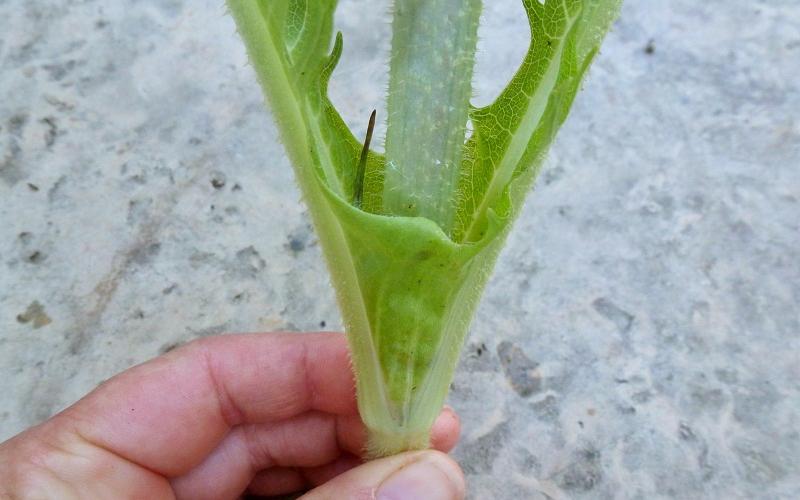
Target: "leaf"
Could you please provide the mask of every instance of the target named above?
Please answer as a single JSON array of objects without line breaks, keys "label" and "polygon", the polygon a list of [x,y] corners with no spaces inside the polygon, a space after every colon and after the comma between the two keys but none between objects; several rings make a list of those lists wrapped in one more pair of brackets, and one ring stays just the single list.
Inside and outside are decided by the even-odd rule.
[{"label": "leaf", "polygon": [[492,104],[472,110],[470,114],[474,130],[465,147],[453,235],[455,241],[474,242],[482,239],[486,230],[490,212],[494,212],[504,220],[511,220],[521,207],[523,195],[527,192],[558,129],[565,119],[583,77],[598,49],[603,36],[617,15],[621,0],[523,0],[531,31],[531,42],[521,66],[509,84]]},{"label": "leaf", "polygon": [[[229,8],[236,22],[240,34],[245,41],[250,59],[278,123],[282,138],[294,166],[300,187],[313,211],[320,209],[317,200],[307,192],[313,185],[322,181],[339,196],[347,200],[352,199],[356,165],[362,148],[327,97],[328,81],[339,59],[343,46],[341,34],[337,35],[334,45],[330,48],[336,0],[279,0],[273,1],[229,0]],[[368,211],[377,210],[381,205],[383,157],[370,152],[365,177],[364,209]]]},{"label": "leaf", "polygon": [[456,208],[452,226],[422,217],[389,216],[383,205],[386,159],[369,151],[360,206],[354,206],[361,142],[353,136],[327,97],[327,83],[344,48],[340,33],[330,48],[335,0],[227,0],[274,115],[319,236],[343,316],[356,375],[359,410],[369,432],[370,455],[377,456],[428,446],[428,432],[443,404],[468,326],[498,253],[556,131],[563,122],[584,75],[619,7],[620,0],[522,0],[531,25],[532,41],[521,67],[494,104],[468,110],[475,131],[461,149],[461,169],[452,201]]}]

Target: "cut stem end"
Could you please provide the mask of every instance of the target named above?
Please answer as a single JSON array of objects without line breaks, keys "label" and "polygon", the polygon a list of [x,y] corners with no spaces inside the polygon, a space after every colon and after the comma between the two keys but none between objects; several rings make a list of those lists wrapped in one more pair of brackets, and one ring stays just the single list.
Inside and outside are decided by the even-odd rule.
[{"label": "cut stem end", "polygon": [[429,449],[430,445],[430,437],[427,431],[418,432],[410,431],[384,432],[372,429],[368,429],[366,458],[371,459],[379,458],[389,456],[408,451]]}]

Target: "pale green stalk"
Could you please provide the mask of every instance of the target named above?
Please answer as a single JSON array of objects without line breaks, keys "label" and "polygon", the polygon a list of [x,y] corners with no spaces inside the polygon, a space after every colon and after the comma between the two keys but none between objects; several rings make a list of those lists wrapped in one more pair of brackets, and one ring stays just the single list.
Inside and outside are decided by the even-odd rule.
[{"label": "pale green stalk", "polygon": [[421,216],[434,221],[449,235],[455,209],[454,193],[457,187],[465,135],[481,5],[481,0],[394,0],[393,29],[388,99],[388,121],[385,147],[387,164],[383,196],[385,213],[394,215]]}]

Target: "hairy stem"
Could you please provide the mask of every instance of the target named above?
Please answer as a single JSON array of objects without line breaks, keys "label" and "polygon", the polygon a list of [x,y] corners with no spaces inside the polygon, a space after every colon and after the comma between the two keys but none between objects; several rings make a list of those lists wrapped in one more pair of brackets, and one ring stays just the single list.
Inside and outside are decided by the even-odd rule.
[{"label": "hairy stem", "polygon": [[455,205],[454,194],[457,184],[467,121],[478,26],[482,0],[396,0],[394,4],[393,31],[388,101],[388,123],[386,139],[386,170],[383,196],[385,213],[392,215],[421,216],[433,220],[449,235],[451,229]]}]

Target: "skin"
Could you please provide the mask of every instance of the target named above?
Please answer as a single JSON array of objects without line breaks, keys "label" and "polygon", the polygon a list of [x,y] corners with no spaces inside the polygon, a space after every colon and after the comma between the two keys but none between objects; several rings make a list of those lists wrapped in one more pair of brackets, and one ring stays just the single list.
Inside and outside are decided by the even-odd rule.
[{"label": "skin", "polygon": [[456,444],[460,428],[456,414],[445,407],[432,429],[432,451],[410,453],[362,464],[360,457],[366,433],[357,410],[345,336],[336,333],[227,335],[198,340],[113,377],[66,410],[0,445],[0,498],[170,498],[214,499],[237,498],[244,492],[266,496],[317,488],[308,493],[308,498],[373,498],[382,481],[396,470],[414,462],[428,462],[444,471],[454,485],[454,498],[463,495],[463,478],[457,466],[444,454]]}]

